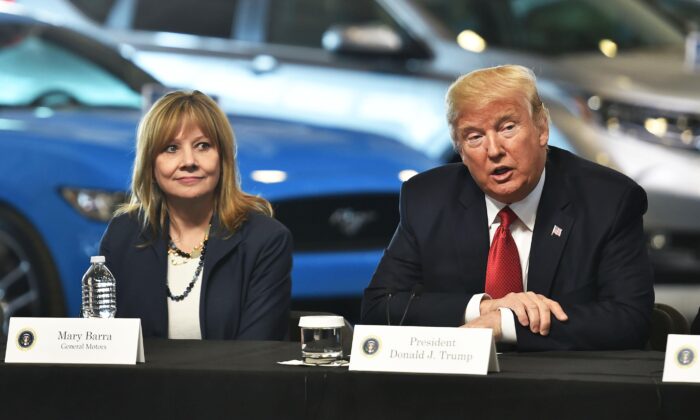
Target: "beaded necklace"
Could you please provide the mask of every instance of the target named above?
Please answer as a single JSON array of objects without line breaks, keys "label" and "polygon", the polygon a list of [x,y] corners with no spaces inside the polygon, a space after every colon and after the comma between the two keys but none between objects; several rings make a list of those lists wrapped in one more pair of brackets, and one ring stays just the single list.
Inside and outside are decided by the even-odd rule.
[{"label": "beaded necklace", "polygon": [[[211,225],[210,225],[201,244],[195,247],[191,253],[187,253],[179,249],[171,239],[168,241],[168,256],[174,256],[176,255],[182,258],[191,259],[199,257],[199,261],[192,280],[190,282],[183,293],[180,295],[173,295],[168,284],[167,285],[168,298],[177,302],[184,300],[190,293],[197,281],[202,270],[208,242],[208,236]],[[175,265],[183,264],[188,261],[178,263],[174,258],[170,261]]]}]

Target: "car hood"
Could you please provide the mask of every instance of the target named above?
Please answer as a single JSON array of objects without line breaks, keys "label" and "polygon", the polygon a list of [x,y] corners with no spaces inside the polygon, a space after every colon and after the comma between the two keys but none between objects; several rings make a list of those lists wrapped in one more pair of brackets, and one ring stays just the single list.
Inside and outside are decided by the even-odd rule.
[{"label": "car hood", "polygon": [[50,149],[54,147],[64,147],[70,144],[99,148],[105,147],[123,150],[128,146],[132,145],[140,112],[136,110],[114,109],[56,111],[43,107],[37,108],[8,108],[0,110],[0,127],[3,137],[22,137],[28,142],[38,142]]},{"label": "car hood", "polygon": [[[340,192],[356,189],[397,191],[400,184],[399,174],[406,170],[419,172],[435,166],[437,162],[392,139],[355,131],[334,129],[274,120],[243,117],[231,117],[238,146],[238,159],[244,188],[261,193],[283,193],[291,187],[296,192],[322,193],[336,189]],[[123,172],[128,178],[133,158],[134,142],[140,112],[117,110],[75,110],[54,112],[46,110],[3,110],[0,114],[0,136],[20,141],[26,150],[32,149],[38,153],[54,153],[56,160],[75,159],[107,160],[112,171]],[[253,171],[278,171],[284,173],[285,180],[274,182],[254,180]]]},{"label": "car hood", "polygon": [[356,173],[361,170],[398,169],[415,162],[422,165],[434,163],[423,155],[389,138],[367,133],[344,129],[326,128],[310,125],[263,119],[234,117],[232,120],[240,157],[246,156],[249,165],[260,166],[271,164],[298,172],[341,171]]},{"label": "car hood", "polygon": [[578,86],[592,93],[604,95],[610,98],[652,107],[658,107],[678,111],[697,111],[700,107],[700,69],[692,69],[686,66],[683,51],[679,49],[636,51],[621,53],[613,58],[608,58],[599,53],[570,55],[554,59],[555,69],[550,76]]}]

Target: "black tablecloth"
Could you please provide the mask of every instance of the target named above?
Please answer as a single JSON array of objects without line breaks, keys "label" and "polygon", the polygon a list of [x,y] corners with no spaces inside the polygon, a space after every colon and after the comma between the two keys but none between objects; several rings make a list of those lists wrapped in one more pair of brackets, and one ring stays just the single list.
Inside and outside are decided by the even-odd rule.
[{"label": "black tablecloth", "polygon": [[[55,418],[164,418],[171,419],[218,418],[389,419],[460,418],[615,419],[699,418],[692,408],[695,398],[700,396],[700,385],[662,383],[663,353],[642,351],[513,353],[500,355],[501,372],[485,376],[409,374],[350,372],[345,368],[280,366],[277,361],[300,358],[299,343],[277,342],[239,342],[172,340],[145,340],[146,363],[133,366],[0,364],[0,419]],[[0,350],[4,356],[5,344],[0,342]]]}]

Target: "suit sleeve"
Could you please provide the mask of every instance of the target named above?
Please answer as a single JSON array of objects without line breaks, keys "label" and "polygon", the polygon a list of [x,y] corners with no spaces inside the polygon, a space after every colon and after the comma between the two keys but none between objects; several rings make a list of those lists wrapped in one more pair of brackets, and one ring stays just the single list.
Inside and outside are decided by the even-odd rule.
[{"label": "suit sleeve", "polygon": [[99,255],[105,256],[105,264],[115,276],[119,282],[120,278],[121,258],[123,258],[123,250],[125,246],[123,242],[125,237],[124,232],[124,225],[123,220],[125,216],[122,216],[111,219],[104,233],[99,245]]},{"label": "suit sleeve", "polygon": [[650,318],[654,300],[653,277],[645,243],[642,218],[647,206],[646,195],[642,188],[636,185],[629,189],[622,199],[608,234],[600,245],[597,269],[593,270],[596,295],[594,299],[585,303],[574,303],[560,302],[569,319],[565,322],[560,322],[553,318],[549,336],[544,337],[530,332],[527,328],[516,323],[518,349],[524,351],[560,349],[593,350],[642,348],[648,339]]},{"label": "suit sleeve", "polygon": [[464,315],[470,295],[455,293],[441,293],[429,290],[423,274],[422,259],[423,255],[415,229],[416,224],[420,222],[426,223],[421,214],[413,215],[411,203],[422,195],[418,192],[413,192],[409,187],[410,181],[402,185],[400,201],[400,222],[388,247],[385,251],[369,285],[365,290],[363,297],[361,322],[365,324],[397,325],[405,312],[411,295],[418,290],[417,285],[426,286],[426,290],[412,300],[403,325],[444,326],[458,326],[464,324]]},{"label": "suit sleeve", "polygon": [[275,233],[268,236],[257,253],[255,264],[250,277],[241,315],[238,339],[245,340],[281,340],[285,338],[288,326],[291,301],[292,236],[286,228],[280,228]]},{"label": "suit sleeve", "polygon": [[690,328],[690,334],[696,335],[700,335],[700,309],[699,307],[698,313],[695,318]]}]

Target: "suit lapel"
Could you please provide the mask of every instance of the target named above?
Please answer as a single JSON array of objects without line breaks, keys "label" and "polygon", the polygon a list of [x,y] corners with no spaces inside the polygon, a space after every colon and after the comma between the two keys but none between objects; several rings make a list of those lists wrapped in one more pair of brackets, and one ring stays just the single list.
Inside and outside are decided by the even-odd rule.
[{"label": "suit lapel", "polygon": [[539,205],[531,244],[527,290],[546,295],[550,295],[551,287],[562,253],[575,222],[575,218],[567,211],[567,207],[571,205],[565,183],[565,175],[553,164],[548,160],[545,183]]},{"label": "suit lapel", "polygon": [[[167,284],[168,261],[167,256],[167,244],[164,235],[160,232],[155,234],[148,228],[141,233],[141,243],[148,243],[149,252],[153,255],[147,259],[150,266],[155,259],[154,271],[149,271],[150,275],[142,279],[142,288],[145,295],[154,297],[150,301],[152,311],[157,314],[156,320],[158,331],[154,332],[160,336],[167,337],[168,333]],[[167,230],[167,221],[165,227]]]},{"label": "suit lapel", "polygon": [[242,239],[243,235],[243,231],[246,227],[246,223],[234,234],[229,237],[225,229],[220,225],[218,217],[215,216],[212,224],[210,236],[208,241],[203,271],[203,283],[202,287],[204,288],[211,272],[217,263],[238,246]]},{"label": "suit lapel", "polygon": [[[465,285],[465,290],[478,289],[483,290],[489,249],[489,236],[487,215],[484,194],[474,182],[465,167],[466,180],[458,184],[462,186],[458,199],[460,206],[455,217],[454,236],[455,245],[460,257],[460,268],[464,276],[472,280]],[[473,284],[473,280],[480,284]]]},{"label": "suit lapel", "polygon": [[248,223],[244,223],[236,233],[231,236],[226,236],[228,235],[224,227],[220,223],[218,218],[215,214],[212,224],[207,246],[202,276],[202,281],[200,297],[200,325],[202,337],[207,339],[206,330],[206,313],[205,309],[207,306],[207,295],[206,291],[209,283],[212,271],[218,263],[236,248],[242,240],[244,231]]}]

